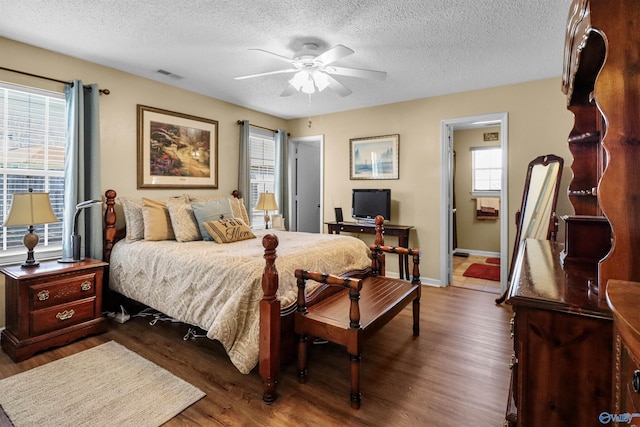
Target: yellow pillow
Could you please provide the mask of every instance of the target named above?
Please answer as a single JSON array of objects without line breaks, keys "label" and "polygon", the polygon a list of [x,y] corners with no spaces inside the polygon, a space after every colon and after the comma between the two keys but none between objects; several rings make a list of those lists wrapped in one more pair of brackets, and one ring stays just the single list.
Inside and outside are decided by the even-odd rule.
[{"label": "yellow pillow", "polygon": [[236,218],[228,219],[203,222],[205,228],[216,243],[227,243],[254,238],[256,237],[248,226],[240,219]]},{"label": "yellow pillow", "polygon": [[165,202],[164,202],[143,198],[142,214],[144,222],[144,240],[158,241],[159,240],[175,240],[175,235],[172,227],[170,215]]}]

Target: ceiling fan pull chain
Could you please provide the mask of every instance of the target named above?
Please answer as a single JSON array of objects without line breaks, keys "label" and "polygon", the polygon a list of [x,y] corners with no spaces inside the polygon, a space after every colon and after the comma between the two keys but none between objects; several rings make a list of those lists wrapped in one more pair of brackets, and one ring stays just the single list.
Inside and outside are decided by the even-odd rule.
[{"label": "ceiling fan pull chain", "polygon": [[311,116],[311,94],[308,94],[308,115],[309,117],[308,122],[308,126],[310,129],[312,125]]}]

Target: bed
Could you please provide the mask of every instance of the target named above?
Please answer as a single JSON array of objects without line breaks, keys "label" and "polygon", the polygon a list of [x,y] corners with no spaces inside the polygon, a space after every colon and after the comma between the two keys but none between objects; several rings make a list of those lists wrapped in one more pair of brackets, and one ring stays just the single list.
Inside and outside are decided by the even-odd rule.
[{"label": "bed", "polygon": [[[206,330],[208,338],[219,341],[225,349],[233,365],[242,373],[248,373],[258,364],[263,383],[263,400],[269,404],[277,398],[276,381],[284,351],[281,344],[285,341],[295,348],[293,331],[289,320],[293,315],[297,293],[294,271],[298,268],[355,276],[365,273],[370,265],[369,248],[360,240],[351,236],[291,232],[276,230],[253,231],[256,237],[229,243],[220,243],[198,240],[186,242],[174,240],[130,241],[124,238],[124,231],[116,227],[116,192],[108,189],[106,195],[104,259],[110,263],[108,275],[109,289],[183,322]],[[322,299],[328,290],[317,285],[307,291],[311,301]]]}]

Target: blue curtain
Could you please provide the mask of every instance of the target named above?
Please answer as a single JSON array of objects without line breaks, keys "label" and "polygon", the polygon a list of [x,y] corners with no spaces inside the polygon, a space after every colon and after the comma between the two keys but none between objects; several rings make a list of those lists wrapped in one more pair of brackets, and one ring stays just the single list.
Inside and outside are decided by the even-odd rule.
[{"label": "blue curtain", "polygon": [[[287,162],[288,156],[288,134],[286,130],[278,129],[275,135],[276,162],[275,166],[276,170],[275,175],[275,195],[279,210],[284,215],[285,220],[290,217],[288,198],[289,199],[288,189],[289,187],[288,178],[288,166]],[[288,229],[288,227],[285,223],[285,228]]]},{"label": "blue curtain", "polygon": [[[64,178],[65,184],[63,226],[63,237],[62,258],[72,258],[71,236],[73,229],[73,219],[75,212],[75,207],[78,203],[86,200],[102,198],[101,189],[99,115],[99,87],[95,84],[84,86],[80,80],[76,80],[65,89],[67,112],[67,135],[65,159],[65,171]],[[97,205],[83,210],[80,215],[78,223],[78,232],[82,237],[81,255],[96,259],[102,259],[102,211]]]},{"label": "blue curtain", "polygon": [[250,171],[249,135],[250,131],[249,120],[244,120],[240,122],[240,140],[239,163],[238,191],[239,191],[245,205],[247,212],[252,212],[252,206],[248,206],[251,202]]}]

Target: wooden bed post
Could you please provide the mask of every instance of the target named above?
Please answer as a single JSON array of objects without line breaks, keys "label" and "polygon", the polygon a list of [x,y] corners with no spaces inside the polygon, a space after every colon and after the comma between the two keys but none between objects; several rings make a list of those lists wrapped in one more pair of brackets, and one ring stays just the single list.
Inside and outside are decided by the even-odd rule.
[{"label": "wooden bed post", "polygon": [[[384,220],[384,216],[378,215],[375,219],[375,228],[376,232],[375,241],[375,245],[380,246],[384,246],[384,226],[383,228]],[[386,272],[385,255],[384,253],[380,253],[377,255],[377,269],[380,276],[385,276]],[[373,266],[375,271],[376,266]]]},{"label": "wooden bed post", "polygon": [[259,349],[259,371],[262,378],[263,390],[263,401],[269,404],[276,400],[277,396],[276,388],[277,384],[277,378],[280,368],[280,355],[281,347],[280,343],[281,331],[281,325],[280,302],[277,298],[278,282],[278,272],[275,265],[276,251],[278,244],[278,237],[272,234],[263,236],[262,243],[265,249],[264,256],[266,263],[263,273],[262,280],[263,297],[260,303],[260,326]]},{"label": "wooden bed post", "polygon": [[109,262],[111,251],[115,243],[117,229],[115,225],[116,221],[116,215],[114,205],[115,205],[116,191],[110,189],[105,192],[105,199],[106,209],[104,215],[104,226],[103,261]]}]

